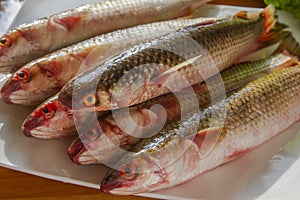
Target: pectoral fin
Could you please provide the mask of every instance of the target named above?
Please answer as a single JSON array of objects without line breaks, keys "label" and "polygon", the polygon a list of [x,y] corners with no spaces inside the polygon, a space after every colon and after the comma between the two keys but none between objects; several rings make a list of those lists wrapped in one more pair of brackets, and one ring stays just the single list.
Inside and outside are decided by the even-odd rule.
[{"label": "pectoral fin", "polygon": [[207,156],[214,147],[214,146],[220,142],[222,138],[222,134],[224,129],[223,127],[214,127],[206,129],[199,131],[193,140],[194,142],[198,147],[200,151],[200,157],[203,158]]}]

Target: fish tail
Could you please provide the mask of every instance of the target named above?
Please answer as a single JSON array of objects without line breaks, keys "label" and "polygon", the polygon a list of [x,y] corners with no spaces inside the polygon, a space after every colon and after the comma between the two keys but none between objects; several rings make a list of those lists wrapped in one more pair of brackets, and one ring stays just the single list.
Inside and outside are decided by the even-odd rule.
[{"label": "fish tail", "polygon": [[299,66],[300,62],[299,64],[299,60],[298,57],[291,55],[287,50],[283,50],[281,53],[282,55],[290,57],[290,59],[273,69],[272,71],[276,71],[281,70],[287,68]]},{"label": "fish tail", "polygon": [[[259,15],[264,18],[265,23],[264,27],[264,31],[258,42],[255,43],[244,56],[240,57],[235,63],[239,63],[248,61],[252,61],[252,62],[256,60],[262,59],[261,55],[268,56],[269,56],[275,52],[278,47],[280,42],[289,35],[289,32],[284,30],[288,26],[284,24],[277,21],[277,18],[275,14],[275,7],[272,5],[268,5]],[[234,16],[237,16],[235,17],[248,19],[253,17],[257,17],[257,14],[250,14],[245,11],[241,11]]]},{"label": "fish tail", "polygon": [[273,42],[274,40],[278,42],[279,41],[284,37],[286,33],[281,30],[283,30],[288,27],[286,25],[278,22],[275,13],[275,8],[272,4],[268,6],[259,14],[265,19],[265,30],[261,38],[260,39],[261,42]]},{"label": "fish tail", "polygon": [[292,34],[293,33],[288,32],[287,36],[281,41],[281,43],[276,51],[279,53],[285,52],[285,54],[288,53],[298,57],[299,60],[300,58],[300,45],[296,40]]}]

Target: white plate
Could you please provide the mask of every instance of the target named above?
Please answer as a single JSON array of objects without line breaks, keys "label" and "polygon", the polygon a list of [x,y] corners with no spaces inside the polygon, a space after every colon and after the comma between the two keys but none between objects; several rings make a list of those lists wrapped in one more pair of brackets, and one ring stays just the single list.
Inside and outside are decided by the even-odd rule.
[{"label": "white plate", "polygon": [[[300,175],[300,131],[298,135],[296,130],[300,130],[300,122],[296,124],[283,133],[279,135],[257,149],[243,157],[202,175],[185,184],[170,189],[148,194],[140,194],[143,196],[170,199],[201,199],[212,200],[227,199],[236,200],[245,199],[250,200],[254,199],[265,200],[299,199]],[[70,161],[66,153],[66,149],[72,140],[70,139],[65,140],[47,141],[39,140],[25,137],[21,132],[20,127],[22,122],[33,108],[25,108],[17,106],[9,106],[0,102],[0,165],[5,167],[48,178],[74,184],[95,188],[99,188],[99,183],[108,169],[100,166],[77,166]],[[67,0],[52,0],[51,2],[46,0],[28,0],[21,11],[14,24],[14,26],[37,18],[44,17],[50,14],[85,3],[94,2],[97,0],[83,0],[79,1]],[[207,5],[201,9],[202,16],[226,16],[236,12],[241,9],[255,11],[259,9],[235,7]],[[300,40],[300,36],[299,21],[294,20],[287,14],[280,12],[280,19],[291,26],[295,36]],[[284,147],[278,154],[279,149],[287,143],[293,137],[292,143]]]}]

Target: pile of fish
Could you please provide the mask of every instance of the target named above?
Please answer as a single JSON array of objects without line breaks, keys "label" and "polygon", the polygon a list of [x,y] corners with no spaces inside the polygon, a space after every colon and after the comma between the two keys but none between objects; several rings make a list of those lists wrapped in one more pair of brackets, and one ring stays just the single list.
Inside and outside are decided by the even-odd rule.
[{"label": "pile of fish", "polygon": [[108,193],[124,195],[154,191],[175,186],[187,181],[198,175],[241,156],[278,134],[300,119],[300,46],[283,24],[277,22],[274,6],[268,6],[261,12],[252,14],[242,11],[226,18],[199,18],[189,16],[208,0],[106,0],[98,3],[86,5],[20,26],[0,38],[0,73],[10,73],[8,80],[1,89],[1,99],[11,105],[38,106],[23,123],[22,130],[26,136],[42,139],[59,139],[67,137],[74,137],[74,141],[66,151],[73,162],[80,165],[104,164],[112,168],[101,184],[101,190]]}]

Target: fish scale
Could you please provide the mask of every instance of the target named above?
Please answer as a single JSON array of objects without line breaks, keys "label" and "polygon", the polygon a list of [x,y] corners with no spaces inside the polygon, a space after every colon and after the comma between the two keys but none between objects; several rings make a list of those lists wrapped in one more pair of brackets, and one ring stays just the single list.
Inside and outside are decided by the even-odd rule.
[{"label": "fish scale", "polygon": [[[92,164],[104,162],[108,160],[111,162],[124,152],[118,152],[115,146],[107,145],[104,138],[106,135],[110,140],[115,134],[119,139],[112,139],[112,142],[123,149],[127,150],[139,141],[141,138],[128,133],[123,127],[119,127],[120,124],[124,124],[127,126],[132,126],[131,122],[126,122],[127,118],[132,118],[140,126],[147,124],[148,112],[155,116],[151,122],[151,126],[150,130],[156,130],[155,126],[159,126],[159,122],[163,120],[160,111],[149,110],[152,106],[157,105],[163,106],[167,115],[165,124],[181,119],[182,121],[200,110],[202,110],[211,104],[211,98],[215,99],[213,103],[220,101],[224,98],[224,89],[228,96],[248,83],[282,66],[290,66],[297,63],[296,59],[287,55],[282,54],[278,54],[255,62],[251,62],[235,65],[221,72],[221,74],[224,84],[220,84],[220,76],[215,76],[206,81],[206,83],[199,84],[192,87],[193,91],[189,90],[185,90],[175,94],[168,94],[149,100],[146,102],[133,107],[129,108],[130,116],[126,114],[126,110],[115,111],[113,116],[112,114],[99,118],[99,122],[91,123],[92,119],[85,113],[80,114],[75,112],[77,121],[76,126],[81,131],[79,132],[80,138],[75,141],[69,148],[69,154],[72,160],[78,164]],[[139,134],[139,136],[146,137],[150,134],[147,128],[141,132],[139,128],[133,132]],[[98,139],[94,140],[95,135],[90,136],[84,133],[92,130],[96,131]],[[209,127],[209,119],[203,119],[202,124]],[[214,90],[214,96],[211,97],[210,90]],[[236,104],[240,105],[243,101],[237,101]],[[145,124],[139,124],[137,121],[146,122]],[[99,124],[102,130],[98,129]],[[194,101],[198,102],[197,106]],[[80,150],[77,148],[84,148]],[[109,150],[114,149],[114,151]]]},{"label": "fish scale", "polygon": [[[1,93],[4,101],[7,103],[26,105],[35,105],[54,95],[72,78],[81,71],[87,70],[95,65],[103,62],[112,56],[134,45],[159,37],[172,31],[193,24],[212,19],[213,18],[198,18],[194,19],[188,19],[172,20],[147,24],[120,30],[98,36],[62,49],[54,52],[31,62],[25,65],[20,69],[14,73],[12,77],[7,81]],[[16,79],[19,73],[23,73],[25,71],[30,74],[29,79],[25,81]],[[22,93],[24,101],[15,100],[12,96]],[[42,71],[48,71],[51,76],[43,76]],[[21,86],[16,90],[15,84],[17,83]],[[58,87],[50,87],[55,83]],[[41,82],[46,83],[48,84],[41,85]],[[9,90],[11,88],[15,88],[15,90]],[[157,29],[161,30],[158,33]],[[137,60],[133,62],[138,62]]]},{"label": "fish scale", "polygon": [[[264,30],[264,19],[261,15],[251,19],[244,19],[236,17],[218,20],[209,24],[203,24],[195,25],[167,35],[147,43],[136,46],[115,57],[103,64],[76,77],[67,84],[60,93],[59,98],[65,105],[72,106],[72,98],[77,105],[73,105],[75,109],[84,109],[83,103],[86,95],[94,94],[97,101],[95,107],[97,111],[102,111],[121,108],[134,105],[166,93],[170,90],[160,86],[164,84],[164,77],[159,76],[173,70],[176,71],[192,85],[200,82],[216,73],[212,62],[214,62],[218,70],[223,70],[234,62],[238,57],[243,55],[262,35]],[[146,73],[147,74],[142,83],[155,83],[150,88],[144,87],[136,90],[136,84],[131,84],[127,75],[130,70],[132,70],[131,76],[137,77]],[[193,62],[194,67],[189,63],[177,70],[173,68],[196,56],[197,60]],[[173,91],[179,90],[184,88],[180,81],[173,81]],[[149,77],[153,79],[160,78],[163,84],[156,84],[155,80],[150,80]],[[110,102],[102,99],[102,96],[113,98]],[[153,68],[152,75],[145,69],[149,67]],[[93,93],[93,88],[98,85],[97,95]],[[223,38],[221,45],[218,38]],[[109,88],[109,90],[103,90],[100,88]],[[133,98],[127,95],[133,93]],[[133,102],[126,103],[131,98]],[[198,70],[202,71],[199,77]],[[196,48],[197,46],[201,47],[200,50]],[[165,76],[167,80],[172,79]],[[86,83],[84,80],[90,80]],[[234,33],[234,37],[230,36]],[[149,55],[151,59],[149,62]]]},{"label": "fish scale", "polygon": [[[128,180],[123,176],[118,171],[114,170],[109,173],[102,183],[102,190],[108,192],[115,194],[128,194],[153,191],[174,186],[183,183],[204,172],[212,169],[242,155],[265,142],[287,128],[300,119],[300,66],[296,66],[276,71],[247,85],[243,89],[217,104],[210,107],[201,112],[194,115],[182,123],[174,122],[168,125],[157,135],[144,140],[131,150],[133,154],[125,156],[117,165],[118,169],[122,169],[122,166],[134,166],[135,177],[131,179],[129,185],[126,184]],[[210,120],[213,113],[217,113],[226,111],[226,116],[224,126],[220,127],[209,127]],[[169,176],[165,181],[155,175],[152,166],[157,165]],[[209,148],[205,149],[204,137],[209,137],[213,132],[207,132],[217,130],[221,134],[215,136],[215,143],[208,142]],[[183,165],[186,170],[176,171],[171,171]],[[175,158],[172,160],[167,158],[168,153]],[[148,166],[143,165],[143,160],[148,160]],[[175,153],[168,151],[170,149],[174,149]],[[186,152],[180,154],[185,147]],[[149,176],[153,177],[150,179],[144,179]],[[208,154],[200,154],[203,151]]]},{"label": "fish scale", "polygon": [[103,0],[93,4],[88,4],[41,19],[28,24],[23,24],[7,33],[1,38],[6,40],[5,44],[0,47],[0,72],[7,72],[14,71],[23,65],[34,59],[42,56],[53,51],[84,40],[97,35],[132,26],[158,21],[173,19],[189,15],[194,10],[206,2],[206,0]]}]

